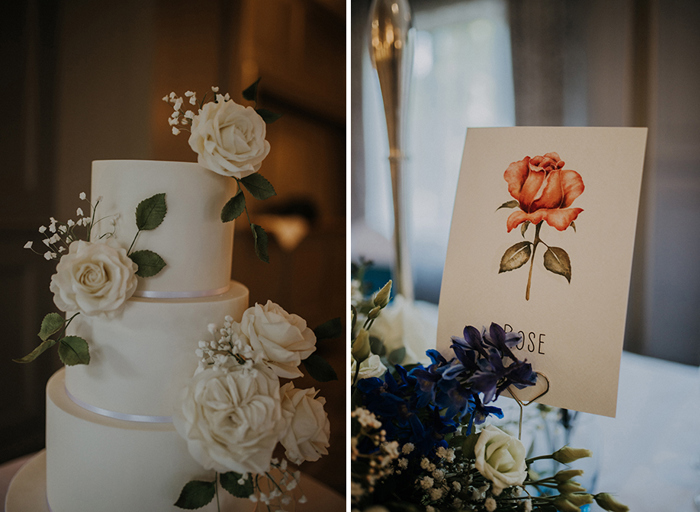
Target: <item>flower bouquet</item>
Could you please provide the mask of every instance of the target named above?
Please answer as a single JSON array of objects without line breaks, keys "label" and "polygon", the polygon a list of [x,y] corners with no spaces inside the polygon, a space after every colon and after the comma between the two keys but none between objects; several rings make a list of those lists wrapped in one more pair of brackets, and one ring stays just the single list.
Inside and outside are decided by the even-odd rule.
[{"label": "flower bouquet", "polygon": [[465,327],[462,336],[452,336],[451,353],[447,357],[435,350],[427,350],[431,365],[400,365],[378,355],[383,352],[382,341],[372,335],[372,324],[389,302],[390,282],[370,299],[354,293],[352,309],[352,420],[351,427],[352,501],[354,510],[375,512],[498,511],[545,511],[576,512],[595,502],[606,511],[621,512],[629,509],[607,493],[589,494],[575,479],[584,473],[579,469],[567,468],[550,475],[536,473],[531,466],[535,461],[549,459],[568,465],[583,457],[592,456],[589,450],[565,446],[551,453],[539,455],[529,454],[520,439],[487,422],[489,418],[503,418],[503,411],[492,403],[507,389],[515,399],[518,390],[534,385],[538,377],[530,363],[517,357],[511,349],[520,342],[520,335],[494,323],[487,329],[479,330],[472,326]]}]

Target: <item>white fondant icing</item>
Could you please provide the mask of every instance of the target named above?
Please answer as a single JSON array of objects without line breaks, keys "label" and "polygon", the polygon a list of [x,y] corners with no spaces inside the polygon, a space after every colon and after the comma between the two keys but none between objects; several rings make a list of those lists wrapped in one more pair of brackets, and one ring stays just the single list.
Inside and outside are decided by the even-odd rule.
[{"label": "white fondant icing", "polygon": [[[109,418],[92,413],[73,403],[65,394],[64,381],[64,370],[59,370],[50,380],[47,386],[47,455],[46,460],[47,498],[53,512],[121,512],[128,511],[173,512],[182,510],[173,505],[178,498],[183,486],[192,479],[214,481],[214,472],[205,470],[190,456],[185,442],[177,433],[172,424],[136,423]],[[226,510],[250,511],[255,507],[251,502],[232,498],[220,489],[220,495],[228,502]],[[213,502],[199,511],[215,511],[217,505]]]},{"label": "white fondant icing", "polygon": [[114,318],[79,315],[73,320],[67,334],[80,336],[88,341],[90,350],[90,364],[66,367],[66,383],[68,391],[79,400],[96,407],[120,413],[153,416],[171,416],[174,403],[186,382],[194,373],[198,360],[195,351],[200,340],[210,341],[215,338],[206,329],[212,323],[222,328],[225,315],[230,315],[238,322],[248,305],[248,289],[239,282],[230,282],[231,287],[227,293],[211,297],[192,299],[161,299],[133,298],[127,301],[122,312]]},{"label": "white fondant icing", "polygon": [[236,191],[235,180],[221,176],[194,163],[128,160],[103,160],[92,163],[92,202],[102,195],[96,218],[106,218],[95,225],[94,236],[113,231],[109,220],[118,213],[115,238],[124,247],[128,249],[136,233],[135,211],[140,201],[159,193],[166,193],[167,213],[162,224],[153,230],[141,232],[132,250],[146,249],[157,252],[168,265],[157,275],[139,280],[138,291],[188,292],[219,289],[227,285],[230,279],[233,241],[233,222],[223,223],[220,217],[221,209]]}]

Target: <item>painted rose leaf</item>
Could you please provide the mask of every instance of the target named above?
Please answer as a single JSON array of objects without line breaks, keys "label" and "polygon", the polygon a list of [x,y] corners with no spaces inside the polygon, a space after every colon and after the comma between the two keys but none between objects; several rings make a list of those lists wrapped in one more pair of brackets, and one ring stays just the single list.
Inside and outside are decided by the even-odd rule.
[{"label": "painted rose leaf", "polygon": [[503,203],[496,209],[507,208],[516,209],[507,217],[506,226],[508,234],[519,225],[521,234],[524,239],[531,224],[535,226],[535,233],[532,242],[526,240],[510,247],[501,258],[499,273],[514,270],[523,266],[529,261],[530,265],[525,300],[529,300],[536,251],[540,242],[547,247],[543,261],[545,269],[563,277],[570,283],[572,274],[571,262],[568,254],[564,249],[547,245],[541,237],[542,226],[546,224],[561,232],[570,227],[576,232],[575,221],[584,209],[572,206],[574,200],[582,194],[585,188],[581,175],[576,171],[564,168],[566,164],[555,151],[542,156],[526,157],[509,165],[504,173],[504,178],[508,186],[508,191],[513,199]]}]

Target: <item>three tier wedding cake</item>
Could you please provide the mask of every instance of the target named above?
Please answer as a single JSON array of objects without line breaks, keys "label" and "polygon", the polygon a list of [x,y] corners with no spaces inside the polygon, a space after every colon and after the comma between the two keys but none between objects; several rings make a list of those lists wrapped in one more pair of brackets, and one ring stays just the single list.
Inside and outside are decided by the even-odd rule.
[{"label": "three tier wedding cake", "polygon": [[[182,110],[185,101],[197,106],[196,94],[188,92],[183,99],[171,94],[163,99],[175,107],[170,123],[176,136],[182,128],[191,131],[189,143],[198,155],[198,163],[117,160],[93,162],[91,198],[80,196],[91,205],[88,215],[78,208],[78,220],[61,223],[52,218],[49,227],[42,226],[45,259],[58,261],[50,286],[56,306],[66,314],[51,313],[44,318],[39,335],[42,344],[18,362],[30,362],[55,344],[65,365],[47,384],[46,501],[52,512],[168,511],[201,508],[214,511],[224,502],[238,500],[236,511],[255,507],[248,499],[283,506],[303,496],[297,490],[300,474],[291,464],[316,460],[328,451],[329,425],[322,397],[313,389],[296,389],[291,379],[301,376],[300,363],[314,376],[334,373],[314,352],[317,338],[333,336],[328,325],[315,333],[304,320],[273,303],[248,305],[248,288],[230,279],[233,247],[233,220],[247,211],[244,190],[259,200],[275,194],[273,187],[257,171],[269,150],[264,125],[277,117],[266,110],[238,105],[214,88],[214,101],[200,103],[197,113]],[[267,240],[264,230],[251,222],[258,257],[267,261]],[[279,442],[286,451],[282,461],[271,456]],[[244,98],[255,101],[257,82],[244,92]]]}]

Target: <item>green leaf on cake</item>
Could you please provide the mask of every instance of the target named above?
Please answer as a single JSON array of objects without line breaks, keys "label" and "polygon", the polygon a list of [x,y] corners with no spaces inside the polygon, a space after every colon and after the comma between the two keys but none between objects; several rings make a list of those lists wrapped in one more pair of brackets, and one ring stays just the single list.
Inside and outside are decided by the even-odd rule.
[{"label": "green leaf on cake", "polygon": [[21,358],[17,359],[13,359],[14,362],[21,363],[29,363],[35,360],[35,359],[49,348],[56,344],[56,340],[47,339],[45,340],[29,354]]},{"label": "green leaf on cake", "polygon": [[165,193],[160,193],[152,196],[140,202],[136,210],[136,225],[139,230],[153,230],[161,224],[167,212],[167,207],[165,197]]},{"label": "green leaf on cake", "polygon": [[255,173],[241,179],[240,181],[251,194],[254,197],[259,200],[264,200],[276,195],[276,191],[270,182],[261,175],[257,173]]},{"label": "green leaf on cake", "polygon": [[165,261],[155,252],[148,250],[139,250],[128,255],[138,266],[138,269],[136,275],[143,278],[151,277],[159,273],[166,265]]},{"label": "green leaf on cake", "polygon": [[315,353],[313,353],[303,361],[304,366],[311,377],[320,382],[326,382],[334,380],[338,380],[337,374],[330,364],[323,358]]},{"label": "green leaf on cake", "polygon": [[89,350],[87,342],[84,339],[77,336],[67,336],[59,340],[59,344],[58,353],[61,360],[65,365],[70,366],[81,364],[89,364],[90,360]]},{"label": "green leaf on cake", "polygon": [[237,482],[242,478],[242,475],[235,472],[220,473],[220,481],[223,488],[235,497],[246,499],[254,493],[254,488],[252,476],[248,474],[242,485]]},{"label": "green leaf on cake", "polygon": [[246,207],[246,202],[244,194],[239,190],[235,196],[233,197],[226,203],[221,212],[221,218],[222,222],[229,222],[234,220],[244,212]]},{"label": "green leaf on cake", "polygon": [[180,508],[192,510],[203,507],[212,501],[216,493],[216,481],[209,482],[194,480],[189,482],[184,486],[178,499],[174,505]]},{"label": "green leaf on cake", "polygon": [[262,227],[255,224],[251,224],[251,228],[253,232],[254,239],[255,249],[256,254],[259,259],[269,264],[268,245],[268,238],[266,233]]},{"label": "green leaf on cake", "polygon": [[276,113],[271,111],[267,109],[260,108],[255,110],[261,117],[266,124],[270,124],[273,123],[283,116],[282,114]]},{"label": "green leaf on cake", "polygon": [[40,331],[37,335],[44,341],[48,340],[49,337],[57,332],[62,328],[65,323],[65,320],[63,316],[57,313],[48,313],[42,321]]},{"label": "green leaf on cake", "polygon": [[335,318],[320,325],[313,330],[316,336],[317,340],[337,338],[341,336],[343,333],[342,323],[340,318]]},{"label": "green leaf on cake", "polygon": [[242,93],[244,99],[250,101],[257,102],[257,95],[258,85],[262,77],[259,77],[255,82],[245,89]]}]

